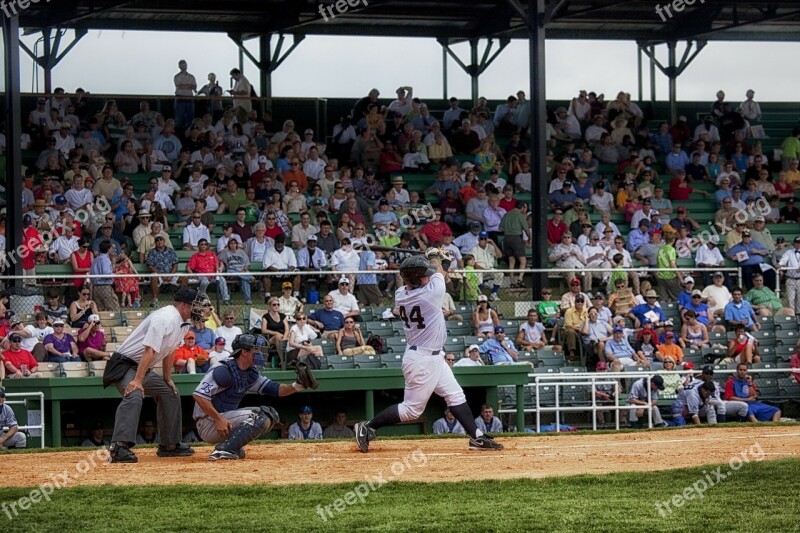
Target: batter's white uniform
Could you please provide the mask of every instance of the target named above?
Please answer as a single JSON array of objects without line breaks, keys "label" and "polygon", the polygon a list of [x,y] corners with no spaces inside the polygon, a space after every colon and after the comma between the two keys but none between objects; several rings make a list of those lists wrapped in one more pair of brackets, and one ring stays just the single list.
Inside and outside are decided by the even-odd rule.
[{"label": "batter's white uniform", "polygon": [[402,321],[407,342],[402,365],[405,381],[404,401],[398,405],[399,416],[402,421],[411,421],[421,416],[432,392],[443,398],[448,406],[457,406],[465,403],[466,399],[462,389],[455,379],[451,369],[442,356],[441,351],[447,337],[446,323],[441,308],[445,290],[445,282],[442,273],[435,273],[424,287],[409,289],[403,287],[397,290],[395,295],[396,307]]}]

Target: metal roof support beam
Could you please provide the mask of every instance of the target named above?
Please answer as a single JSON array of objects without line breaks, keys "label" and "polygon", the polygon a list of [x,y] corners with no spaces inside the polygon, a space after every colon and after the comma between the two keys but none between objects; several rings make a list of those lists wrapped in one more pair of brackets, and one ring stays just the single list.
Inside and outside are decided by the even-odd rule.
[{"label": "metal roof support beam", "polygon": [[[527,0],[528,21],[530,106],[530,134],[532,186],[530,203],[533,226],[532,268],[546,268],[548,262],[547,239],[547,202],[549,185],[546,170],[546,123],[547,119],[546,102],[545,26],[547,19],[547,8],[545,0]],[[548,284],[547,273],[535,273],[532,282],[532,301],[538,300],[540,290]]]},{"label": "metal roof support beam", "polygon": [[440,38],[438,41],[442,48],[471,79],[471,88],[473,105],[477,105],[477,101],[479,97],[479,76],[486,71],[493,62],[508,45],[511,39],[505,38],[499,39],[499,45],[498,49],[491,53],[494,45],[494,39],[489,38],[480,61],[478,59],[478,39],[469,39],[470,51],[470,65],[465,64],[451,48],[447,39]]},{"label": "metal roof support beam", "polygon": [[87,34],[87,30],[83,29],[75,29],[73,40],[59,53],[63,36],[66,35],[66,29],[55,29],[55,36],[51,38],[51,28],[46,28],[42,30],[43,54],[39,56],[35,54],[22,42],[19,43],[20,47],[28,56],[32,58],[37,65],[44,70],[45,82],[44,92],[48,94],[52,93],[52,71],[80,40]]},{"label": "metal roof support beam", "polygon": [[305,38],[304,34],[297,33],[293,34],[293,43],[282,55],[283,44],[285,40],[285,34],[279,34],[274,50],[271,50],[271,42],[272,34],[259,34],[259,59],[246,48],[242,34],[228,33],[229,38],[235,42],[240,52],[246,56],[259,70],[259,76],[260,92],[262,97],[260,106],[262,113],[270,107],[272,95],[272,74],[288,57]]},{"label": "metal roof support beam", "polygon": [[[21,146],[19,140],[21,135],[23,111],[21,105],[19,17],[1,17],[3,22],[5,92],[3,96],[5,105],[6,138],[6,178],[8,202],[6,208],[6,252],[18,249],[22,241],[22,213],[21,204],[18,200],[22,193],[22,167]],[[9,264],[8,273],[14,275],[22,275],[22,265],[17,254]]]},{"label": "metal roof support beam", "polygon": [[655,54],[655,46],[640,42],[638,44],[640,50],[646,54],[654,65],[669,79],[669,94],[670,110],[672,123],[675,123],[677,118],[677,78],[682,74],[705,47],[708,41],[700,40],[693,41],[689,40],[679,63],[677,60],[677,41],[671,41],[667,43],[669,58],[669,62],[666,67],[658,60]]}]

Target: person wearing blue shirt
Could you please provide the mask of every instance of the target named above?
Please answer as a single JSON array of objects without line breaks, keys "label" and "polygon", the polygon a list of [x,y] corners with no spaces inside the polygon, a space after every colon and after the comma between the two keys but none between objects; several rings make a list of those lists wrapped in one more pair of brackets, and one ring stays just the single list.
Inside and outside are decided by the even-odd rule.
[{"label": "person wearing blue shirt", "polygon": [[214,347],[216,336],[212,330],[205,327],[205,322],[199,321],[188,330],[195,334],[195,345],[207,351],[211,351]]},{"label": "person wearing blue shirt", "polygon": [[[666,320],[666,316],[660,307],[656,304],[658,295],[655,290],[651,289],[645,293],[646,303],[637,305],[631,309],[627,316],[634,321],[635,328],[640,328],[643,323],[648,320],[652,322],[654,327],[664,327]],[[652,316],[645,316],[649,313],[654,313],[656,316],[654,321]]]},{"label": "person wearing blue shirt", "polygon": [[[749,290],[753,288],[753,283],[752,278],[757,273],[762,273],[764,278],[765,285],[771,288],[775,289],[775,284],[776,278],[774,269],[770,268],[762,271],[762,265],[770,254],[768,249],[762,244],[757,241],[753,240],[749,230],[742,231],[742,241],[738,244],[730,248],[727,253],[729,259],[738,262],[742,270],[742,276],[746,289]],[[740,261],[737,256],[743,252],[748,256]]]},{"label": "person wearing blue shirt", "polygon": [[549,202],[552,204],[553,208],[560,208],[564,210],[571,208],[574,204],[578,196],[572,191],[572,182],[568,180],[565,181],[561,190],[556,190],[549,195]]},{"label": "person wearing blue shirt", "polygon": [[724,318],[729,326],[734,326],[739,324],[743,325],[750,331],[758,331],[760,328],[756,315],[750,303],[743,298],[743,290],[738,287],[733,289],[732,294],[732,300],[724,307]]},{"label": "person wearing blue shirt", "polygon": [[683,280],[684,290],[678,296],[678,305],[681,310],[691,303],[692,293],[694,286],[694,278],[690,276],[686,276]]},{"label": "person wearing blue shirt", "polygon": [[114,292],[113,279],[114,270],[109,253],[112,245],[109,241],[105,241],[99,244],[99,253],[93,260],[91,264],[90,271],[90,275],[106,275],[110,277],[104,277],[92,278],[92,296],[97,306],[99,311],[119,311],[119,300]]},{"label": "person wearing blue shirt", "polygon": [[638,228],[634,229],[629,232],[628,238],[626,246],[627,250],[633,254],[643,245],[650,242],[649,225],[650,227],[649,221],[644,217],[639,223]]},{"label": "person wearing blue shirt", "polygon": [[487,340],[478,347],[481,354],[488,354],[489,364],[493,365],[506,364],[514,364],[518,356],[518,352],[514,348],[513,342],[505,338],[504,328],[501,326],[496,326],[494,329],[495,336]]},{"label": "person wearing blue shirt", "polygon": [[[683,317],[687,311],[693,311],[696,315],[697,321],[708,327],[709,325],[709,309],[708,304],[702,301],[702,293],[698,290],[694,290],[692,293],[690,302],[686,303],[681,311]],[[683,321],[686,321],[684,317]]]},{"label": "person wearing blue shirt", "polygon": [[673,143],[672,135],[669,132],[669,126],[666,122],[662,122],[659,126],[658,132],[652,135],[651,138],[652,143],[656,146],[656,151],[660,154],[666,154],[670,153]]},{"label": "person wearing blue shirt", "polygon": [[674,143],[672,151],[666,156],[665,163],[668,171],[673,174],[679,170],[685,170],[686,165],[690,163],[690,160],[686,152],[682,150],[680,143]]},{"label": "person wearing blue shirt", "polygon": [[782,414],[779,408],[757,401],[757,390],[754,382],[751,377],[747,375],[748,367],[746,363],[737,364],[736,375],[729,378],[725,385],[724,397],[725,401],[737,401],[746,403],[748,408],[747,417],[750,422],[765,421],[771,421],[776,422],[780,421]]},{"label": "person wearing blue shirt", "polygon": [[344,315],[337,310],[333,309],[334,301],[332,296],[326,295],[323,299],[323,304],[324,308],[316,310],[315,312],[308,316],[309,325],[315,326],[322,332],[321,337],[329,339],[335,339],[340,329],[344,328]]}]

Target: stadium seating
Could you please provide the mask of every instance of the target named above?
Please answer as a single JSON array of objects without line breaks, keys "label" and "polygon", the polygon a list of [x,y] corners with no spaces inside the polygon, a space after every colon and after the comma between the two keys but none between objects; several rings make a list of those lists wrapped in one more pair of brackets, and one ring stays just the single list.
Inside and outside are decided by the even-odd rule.
[{"label": "stadium seating", "polygon": [[350,356],[334,355],[328,355],[327,358],[327,368],[333,370],[354,369],[354,358]]},{"label": "stadium seating", "polygon": [[84,362],[66,362],[61,364],[61,373],[62,377],[87,377],[90,375],[89,371],[89,367],[88,363]]},{"label": "stadium seating", "polygon": [[393,353],[391,354],[380,354],[380,361],[382,367],[391,368],[402,368],[402,353]]},{"label": "stadium seating", "polygon": [[353,364],[356,369],[375,368],[381,368],[382,365],[381,360],[379,355],[357,355],[353,357]]},{"label": "stadium seating", "polygon": [[60,365],[57,363],[43,362],[39,364],[37,372],[41,375],[42,378],[53,378],[62,376],[61,371]]},{"label": "stadium seating", "polygon": [[107,361],[103,360],[99,361],[93,361],[88,363],[88,368],[90,376],[102,376],[106,367]]}]

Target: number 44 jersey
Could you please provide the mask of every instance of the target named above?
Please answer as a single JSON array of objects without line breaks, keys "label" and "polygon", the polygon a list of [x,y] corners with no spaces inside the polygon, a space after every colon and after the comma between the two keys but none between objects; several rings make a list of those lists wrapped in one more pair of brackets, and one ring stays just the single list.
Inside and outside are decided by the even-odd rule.
[{"label": "number 44 jersey", "polygon": [[414,289],[408,289],[404,286],[395,291],[396,305],[400,318],[403,322],[407,345],[434,351],[441,350],[447,337],[446,325],[442,309],[443,300],[445,292],[445,281],[443,275],[435,272],[431,277],[429,283],[422,287]]}]

